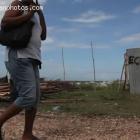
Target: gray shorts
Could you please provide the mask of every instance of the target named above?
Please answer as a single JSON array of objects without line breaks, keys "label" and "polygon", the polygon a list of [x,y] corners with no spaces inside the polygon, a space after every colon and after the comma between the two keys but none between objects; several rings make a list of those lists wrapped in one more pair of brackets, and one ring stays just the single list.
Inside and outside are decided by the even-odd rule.
[{"label": "gray shorts", "polygon": [[24,109],[38,108],[36,107],[38,106],[40,99],[40,80],[38,64],[34,59],[26,58],[17,58],[17,51],[13,49],[10,49],[9,54],[9,61],[5,63],[6,65],[6,67],[10,74],[12,82],[13,82],[14,89],[15,90],[11,92],[13,93],[17,93],[17,96],[15,100],[14,101],[15,104],[20,107]]}]

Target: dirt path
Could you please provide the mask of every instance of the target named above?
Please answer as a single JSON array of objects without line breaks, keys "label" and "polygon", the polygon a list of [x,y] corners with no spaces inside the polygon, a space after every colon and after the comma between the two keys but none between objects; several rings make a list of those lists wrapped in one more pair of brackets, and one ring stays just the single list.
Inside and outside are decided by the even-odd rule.
[{"label": "dirt path", "polygon": [[[131,118],[125,119],[127,118],[122,118],[116,117],[118,118],[106,117],[96,117],[94,116],[89,118],[89,117],[78,116],[74,115],[62,114],[46,113],[48,114],[40,114],[44,116],[43,117],[37,116],[34,128],[34,134],[39,137],[43,140],[140,140],[140,118]],[[23,131],[24,123],[24,117],[23,115],[19,115],[7,122],[4,127],[5,133],[5,140],[20,140]]]}]

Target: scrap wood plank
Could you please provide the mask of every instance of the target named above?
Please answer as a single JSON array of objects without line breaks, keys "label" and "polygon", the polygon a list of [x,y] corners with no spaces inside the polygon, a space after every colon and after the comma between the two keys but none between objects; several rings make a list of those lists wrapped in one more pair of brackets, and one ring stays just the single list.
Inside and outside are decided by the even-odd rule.
[{"label": "scrap wood plank", "polygon": [[5,96],[10,95],[10,92],[0,92],[0,96]]},{"label": "scrap wood plank", "polygon": [[6,90],[0,90],[0,94],[4,92],[10,92],[10,90],[8,89],[4,89]]}]

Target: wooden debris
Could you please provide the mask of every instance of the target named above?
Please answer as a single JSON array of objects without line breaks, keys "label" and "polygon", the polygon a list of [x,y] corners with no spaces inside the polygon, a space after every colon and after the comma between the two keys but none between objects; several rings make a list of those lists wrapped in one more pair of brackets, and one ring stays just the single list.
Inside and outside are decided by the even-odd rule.
[{"label": "wooden debris", "polygon": [[[45,81],[40,83],[40,87],[42,95],[42,99],[46,99],[46,95],[48,94],[57,93],[64,90],[72,90],[76,88],[76,87],[73,83],[65,81]],[[9,99],[10,93],[10,84],[8,83],[0,83],[0,97],[1,101],[3,98],[4,100],[7,99],[5,100]]]}]

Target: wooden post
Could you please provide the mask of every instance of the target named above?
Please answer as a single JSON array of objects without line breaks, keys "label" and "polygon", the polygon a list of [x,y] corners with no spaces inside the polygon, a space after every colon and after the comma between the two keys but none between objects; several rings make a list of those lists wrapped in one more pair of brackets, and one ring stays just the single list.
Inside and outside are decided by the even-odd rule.
[{"label": "wooden post", "polygon": [[92,59],[92,63],[94,76],[95,89],[94,89],[96,92],[96,82],[95,84],[96,80],[96,75],[95,62],[93,49],[93,44],[91,40],[91,47]]},{"label": "wooden post", "polygon": [[62,49],[62,58],[63,66],[63,70],[64,82],[66,78],[65,70],[65,66],[64,55],[63,46]]},{"label": "wooden post", "polygon": [[118,89],[118,93],[120,91],[122,82],[124,70],[125,68],[125,59],[124,62],[122,70],[120,79]]},{"label": "wooden post", "polygon": [[128,79],[129,81],[128,74],[128,57],[126,53],[124,57],[125,57],[125,77],[124,88],[122,89],[127,90],[128,88]]},{"label": "wooden post", "polygon": [[124,62],[123,66],[120,80],[118,89],[118,93],[120,91],[123,78],[123,73],[124,75],[124,79],[123,90],[125,90],[129,87],[127,87],[128,83],[128,60],[126,52],[124,55]]}]

